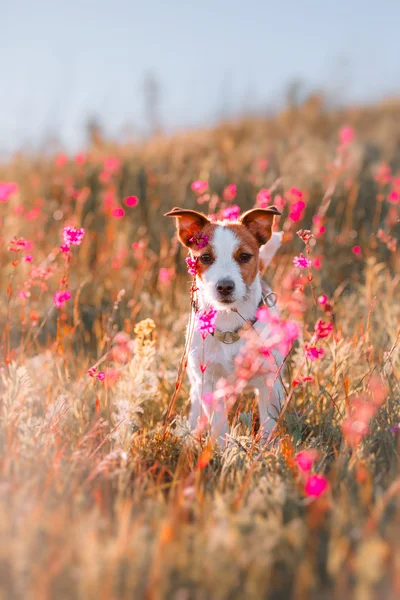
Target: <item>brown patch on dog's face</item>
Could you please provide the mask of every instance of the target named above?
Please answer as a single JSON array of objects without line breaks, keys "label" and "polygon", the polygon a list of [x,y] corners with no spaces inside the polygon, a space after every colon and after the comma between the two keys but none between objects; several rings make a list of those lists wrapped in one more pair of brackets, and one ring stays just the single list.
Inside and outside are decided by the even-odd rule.
[{"label": "brown patch on dog's face", "polygon": [[259,269],[259,246],[253,234],[242,224],[238,223],[225,226],[232,231],[239,240],[238,246],[233,255],[233,258],[239,266],[244,284],[245,283],[247,287],[254,281]]}]

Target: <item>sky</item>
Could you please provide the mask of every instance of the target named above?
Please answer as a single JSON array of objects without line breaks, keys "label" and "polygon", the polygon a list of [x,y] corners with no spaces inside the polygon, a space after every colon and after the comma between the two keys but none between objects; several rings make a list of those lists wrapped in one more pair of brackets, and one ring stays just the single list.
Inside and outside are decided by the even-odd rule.
[{"label": "sky", "polygon": [[167,131],[213,123],[220,118],[254,110],[272,110],[282,105],[289,82],[301,80],[304,91],[324,90],[334,103],[370,102],[386,96],[400,94],[400,1],[391,0],[171,0],[0,0],[0,152],[7,152],[24,147],[37,147],[46,136],[55,135],[66,148],[76,149],[84,142],[84,126],[89,118],[96,117],[110,135],[119,135],[127,123],[135,136],[149,130],[149,119],[145,107],[145,78],[151,76],[158,84],[158,107],[160,124]]}]

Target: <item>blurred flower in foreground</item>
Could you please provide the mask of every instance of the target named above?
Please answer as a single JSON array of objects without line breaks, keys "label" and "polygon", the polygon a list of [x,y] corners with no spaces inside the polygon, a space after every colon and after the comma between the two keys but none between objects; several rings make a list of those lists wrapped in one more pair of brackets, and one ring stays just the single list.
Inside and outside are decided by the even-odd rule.
[{"label": "blurred flower in foreground", "polygon": [[129,196],[124,199],[124,201],[125,205],[129,207],[133,207],[137,205],[139,201],[139,199],[135,196]]},{"label": "blurred flower in foreground", "polygon": [[318,457],[318,452],[315,450],[307,450],[299,453],[295,456],[295,461],[298,467],[301,471],[306,472],[310,471],[314,463]]},{"label": "blurred flower in foreground", "polygon": [[10,196],[14,193],[18,191],[18,186],[16,183],[10,182],[0,182],[0,202],[7,202]]},{"label": "blurred flower in foreground", "polygon": [[354,140],[355,134],[354,130],[352,127],[348,126],[344,126],[340,129],[339,134],[339,136],[340,144],[344,146],[348,145]]},{"label": "blurred flower in foreground", "polygon": [[175,275],[175,270],[172,268],[160,268],[159,273],[159,280],[166,285],[169,285],[171,281]]},{"label": "blurred flower in foreground", "polygon": [[54,294],[54,303],[57,308],[61,308],[64,304],[65,302],[71,298],[71,293],[68,291],[56,291]]},{"label": "blurred flower in foreground", "polygon": [[328,483],[327,479],[323,476],[319,475],[310,475],[307,479],[305,486],[305,491],[306,495],[313,497],[319,497],[328,487]]},{"label": "blurred flower in foreground", "polygon": [[306,353],[306,357],[313,362],[314,361],[320,358],[324,355],[324,351],[321,347],[319,350],[316,346],[312,346],[306,343],[304,346]]}]

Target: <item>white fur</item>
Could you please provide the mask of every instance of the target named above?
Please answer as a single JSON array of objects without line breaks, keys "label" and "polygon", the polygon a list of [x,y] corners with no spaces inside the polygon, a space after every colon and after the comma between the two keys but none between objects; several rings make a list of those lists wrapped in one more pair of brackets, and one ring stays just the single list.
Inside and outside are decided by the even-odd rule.
[{"label": "white fur", "polygon": [[[203,280],[197,279],[199,307],[202,311],[211,305],[217,309],[216,328],[222,331],[234,331],[244,326],[244,320],[254,319],[261,297],[261,283],[259,274],[248,288],[244,284],[239,267],[232,256],[239,241],[232,231],[219,226],[216,230],[213,240],[213,244],[216,260],[203,276]],[[199,417],[206,416],[211,425],[213,435],[223,442],[228,429],[226,410],[214,410],[203,402],[202,397],[208,392],[214,392],[218,381],[221,377],[229,379],[233,374],[235,368],[234,361],[245,341],[241,339],[232,344],[225,344],[209,334],[204,341],[199,332],[195,330],[192,341],[188,361],[188,374],[191,385],[191,408],[189,420],[192,427],[196,427]],[[277,373],[282,364],[283,358],[275,351],[276,368],[272,371],[269,363],[269,377],[258,375],[248,382],[248,386],[258,389],[260,420],[263,437],[267,437],[274,424],[274,420],[270,418],[269,411],[276,417],[284,397],[283,387]],[[218,302],[215,285],[223,277],[228,277],[235,282],[235,295],[234,302],[228,306]],[[265,264],[271,260],[280,244],[281,236],[273,234],[271,241],[260,249]],[[268,337],[268,325],[257,321],[253,326],[262,339]],[[203,375],[200,366],[204,354],[204,362],[209,363]],[[277,314],[277,308],[269,309]],[[233,312],[231,308],[236,308],[238,312]],[[272,240],[272,246],[268,247]]]}]

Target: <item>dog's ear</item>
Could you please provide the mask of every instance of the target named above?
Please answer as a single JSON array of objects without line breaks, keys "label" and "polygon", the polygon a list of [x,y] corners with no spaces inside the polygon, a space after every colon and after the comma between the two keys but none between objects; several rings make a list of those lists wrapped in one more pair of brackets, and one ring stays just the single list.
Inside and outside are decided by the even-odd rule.
[{"label": "dog's ear", "polygon": [[176,217],[176,222],[178,237],[182,244],[190,248],[194,244],[190,240],[203,229],[205,225],[209,224],[210,222],[206,216],[196,211],[192,210],[183,209],[176,207],[163,216]]},{"label": "dog's ear", "polygon": [[238,220],[244,225],[245,225],[257,240],[260,246],[266,244],[271,237],[272,233],[272,228],[274,216],[283,214],[274,206],[263,209],[259,208],[252,209],[244,213]]}]

